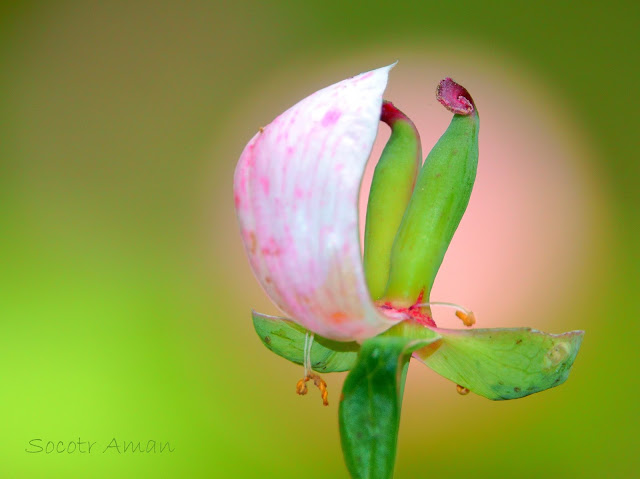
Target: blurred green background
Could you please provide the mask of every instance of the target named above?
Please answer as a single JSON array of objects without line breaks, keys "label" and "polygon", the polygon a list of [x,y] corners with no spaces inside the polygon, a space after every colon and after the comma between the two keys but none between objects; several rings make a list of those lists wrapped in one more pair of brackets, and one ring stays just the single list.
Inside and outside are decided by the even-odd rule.
[{"label": "blurred green background", "polygon": [[[594,177],[594,191],[587,192],[598,220],[592,248],[581,258],[580,289],[567,284],[567,295],[557,308],[542,307],[505,321],[514,326],[535,325],[541,315],[554,332],[581,328],[588,331],[572,374],[565,386],[518,401],[495,403],[471,395],[461,399],[445,381],[416,364],[408,377],[396,477],[635,477],[638,467],[637,417],[638,319],[638,125],[635,87],[638,81],[638,7],[636,2],[426,2],[385,4],[326,0],[322,2],[125,2],[2,2],[0,16],[0,478],[113,477],[346,477],[339,446],[336,402],[323,409],[316,393],[300,399],[293,391],[301,370],[268,353],[252,331],[248,310],[275,311],[250,273],[235,222],[230,182],[239,153],[257,128],[309,93],[341,79],[398,59],[408,67],[423,54],[425,63],[442,51],[463,59],[470,52],[499,78],[502,73],[534,83],[539,98],[562,98],[564,124],[553,126],[573,131],[589,155],[574,160]],[[92,454],[30,454],[24,451],[31,439],[97,442]],[[101,453],[114,437],[118,441],[169,441],[175,452],[159,454]],[[337,398],[343,376],[327,376],[332,397]]]}]

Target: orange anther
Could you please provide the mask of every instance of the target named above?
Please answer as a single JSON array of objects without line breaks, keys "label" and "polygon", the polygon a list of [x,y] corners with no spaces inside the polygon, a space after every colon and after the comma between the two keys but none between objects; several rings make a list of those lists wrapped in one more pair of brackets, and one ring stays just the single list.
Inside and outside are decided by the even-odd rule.
[{"label": "orange anther", "polygon": [[323,402],[323,405],[328,406],[328,396],[327,385],[325,381],[318,375],[313,373],[308,377],[313,378],[315,386],[319,388]]},{"label": "orange anther", "polygon": [[469,394],[470,390],[467,388],[463,386],[459,385],[456,386],[457,392],[461,395],[465,395]]},{"label": "orange anther", "polygon": [[455,314],[458,318],[462,320],[463,324],[468,327],[470,327],[476,323],[476,320],[475,315],[471,310],[467,313],[463,312],[464,311],[457,310]]},{"label": "orange anther", "polygon": [[300,395],[304,395],[308,393],[306,382],[310,380],[313,380],[315,386],[320,390],[323,403],[324,406],[328,406],[328,392],[326,383],[318,374],[314,373],[310,373],[304,378],[299,380],[296,386],[296,392]]},{"label": "orange anther", "polygon": [[296,387],[296,391],[298,395],[306,395],[308,391],[305,379],[300,379],[297,383]]}]

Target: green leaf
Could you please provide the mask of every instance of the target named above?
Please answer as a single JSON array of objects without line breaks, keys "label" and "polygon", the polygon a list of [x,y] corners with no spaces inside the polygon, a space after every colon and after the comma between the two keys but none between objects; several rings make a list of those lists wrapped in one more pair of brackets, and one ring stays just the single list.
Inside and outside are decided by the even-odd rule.
[{"label": "green leaf", "polygon": [[362,479],[385,479],[393,477],[404,381],[411,353],[417,349],[426,346],[438,338],[416,340],[400,337],[379,336],[368,340],[363,343],[357,362],[345,380],[339,411],[339,421],[343,452],[347,466],[353,478]]},{"label": "green leaf", "polygon": [[555,335],[542,332],[529,328],[454,330],[433,328],[442,338],[439,342],[416,352],[415,356],[420,358],[426,365],[441,375],[477,394],[493,400],[513,399],[522,397],[560,385],[567,379],[572,365],[580,347],[584,332],[576,331]]},{"label": "green leaf", "polygon": [[[252,316],[255,330],[265,346],[278,355],[297,364],[303,365],[304,356],[303,351],[307,330],[292,321],[282,318],[265,315],[252,311]],[[340,342],[331,340],[315,335],[311,350],[311,365],[313,370],[320,372],[338,372],[351,370],[356,361],[359,345],[354,342]]]}]

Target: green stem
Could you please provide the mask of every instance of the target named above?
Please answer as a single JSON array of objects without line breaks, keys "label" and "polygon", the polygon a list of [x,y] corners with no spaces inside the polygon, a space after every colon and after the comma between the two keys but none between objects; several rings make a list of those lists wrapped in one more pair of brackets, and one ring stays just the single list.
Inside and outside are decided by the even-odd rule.
[{"label": "green stem", "polygon": [[352,477],[356,479],[388,479],[393,477],[402,401],[407,370],[411,356],[414,351],[431,343],[428,339],[415,340],[408,338],[392,336],[378,336],[364,342],[355,365],[345,380],[342,397],[339,408],[339,419],[342,447],[347,467]]}]

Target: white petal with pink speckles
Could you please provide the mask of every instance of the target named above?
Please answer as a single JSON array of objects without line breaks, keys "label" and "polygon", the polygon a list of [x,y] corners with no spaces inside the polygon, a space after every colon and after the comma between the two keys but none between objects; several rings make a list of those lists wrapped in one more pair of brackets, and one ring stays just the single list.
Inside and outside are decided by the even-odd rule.
[{"label": "white petal with pink speckles", "polygon": [[279,116],[247,144],[237,165],[234,182],[235,201],[243,239],[254,273],[266,291],[279,308],[302,326],[320,335],[337,340],[362,340],[382,332],[394,324],[392,320],[380,314],[372,303],[366,286],[362,264],[358,228],[358,195],[361,179],[376,136],[384,90],[388,79],[389,66],[356,76],[316,92]]}]

